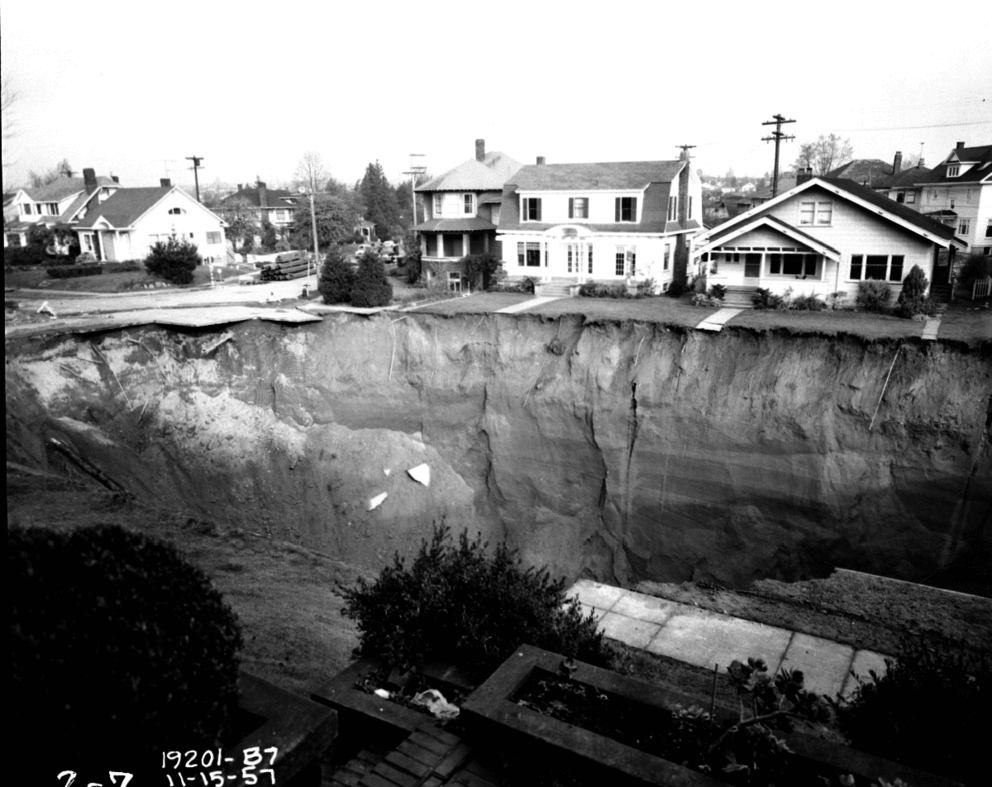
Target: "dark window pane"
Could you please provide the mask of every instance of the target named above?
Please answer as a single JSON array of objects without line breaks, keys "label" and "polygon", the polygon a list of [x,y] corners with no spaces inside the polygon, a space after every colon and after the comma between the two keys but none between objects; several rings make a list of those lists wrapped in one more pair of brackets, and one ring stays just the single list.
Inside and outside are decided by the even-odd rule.
[{"label": "dark window pane", "polygon": [[862,269],[863,255],[852,255],[851,262],[851,269],[850,278],[854,280],[860,280],[862,277]]},{"label": "dark window pane", "polygon": [[888,257],[885,255],[868,255],[866,261],[864,278],[868,279],[885,281],[888,265]]},{"label": "dark window pane", "polygon": [[803,255],[797,254],[785,254],[783,262],[783,272],[787,275],[799,275],[802,273],[803,259]]},{"label": "dark window pane", "polygon": [[805,275],[810,276],[815,276],[816,272],[817,260],[816,255],[807,254],[809,255],[805,255]]},{"label": "dark window pane", "polygon": [[904,255],[893,255],[891,262],[889,280],[896,282],[902,281],[903,275],[904,259]]},{"label": "dark window pane", "polygon": [[770,274],[780,274],[781,272],[782,254],[771,254],[770,257]]}]

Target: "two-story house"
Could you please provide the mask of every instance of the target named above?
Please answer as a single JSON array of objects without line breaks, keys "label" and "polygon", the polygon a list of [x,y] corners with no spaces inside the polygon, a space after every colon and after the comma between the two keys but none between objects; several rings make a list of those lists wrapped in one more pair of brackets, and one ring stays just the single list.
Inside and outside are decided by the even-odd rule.
[{"label": "two-story house", "polygon": [[141,188],[119,188],[104,200],[91,202],[74,226],[82,251],[92,253],[99,261],[122,261],[144,259],[155,242],[167,242],[170,237],[183,238],[194,242],[205,262],[223,259],[226,255],[224,225],[222,219],[180,188],[172,186],[169,179],[161,179],[159,187]]},{"label": "two-story house", "polygon": [[118,187],[117,177],[96,176],[92,168],[83,169],[83,177],[62,177],[41,187],[17,190],[9,195],[4,195],[4,246],[27,246],[27,232],[33,225],[42,224],[51,227],[65,229],[71,226],[84,206],[94,198],[106,197]]},{"label": "two-story house", "polygon": [[702,184],[687,160],[564,164],[547,164],[541,156],[535,165],[523,166],[505,185],[498,236],[502,242],[504,270],[510,275],[577,283],[592,280],[611,282],[652,279],[659,290],[667,290],[672,280],[686,281],[690,240],[702,230]]},{"label": "two-story house", "polygon": [[423,267],[428,277],[440,276],[449,281],[449,286],[459,287],[463,273],[460,260],[470,254],[490,253],[497,257],[501,256],[496,230],[501,220],[501,208],[504,184],[523,165],[499,151],[485,152],[485,140],[477,139],[475,143],[475,157],[417,187],[424,200],[425,220],[412,229],[419,233]]},{"label": "two-story house", "polygon": [[696,242],[694,251],[707,273],[707,285],[718,284],[747,294],[761,287],[778,294],[829,296],[840,292],[852,303],[861,281],[874,280],[889,283],[896,298],[903,280],[913,266],[918,264],[932,284],[945,285],[950,274],[946,256],[938,252],[965,249],[965,243],[956,237],[953,230],[853,180],[820,177],[800,182],[796,187],[706,232]]},{"label": "two-story house", "polygon": [[[284,237],[286,231],[294,222],[298,201],[301,199],[299,195],[287,190],[268,188],[265,182],[257,180],[254,188],[239,183],[237,191],[220,201],[220,208],[230,207],[234,204],[240,202],[246,203],[252,209],[261,234],[261,225],[268,221],[275,229],[279,237]],[[256,238],[256,242],[261,242],[260,234]]]},{"label": "two-story house", "polygon": [[902,169],[902,151],[896,151],[891,175],[878,179],[871,184],[874,189],[899,203],[907,205],[916,209],[919,204],[923,186],[921,184],[929,178],[931,170],[925,167],[922,157],[913,168]]},{"label": "two-story house", "polygon": [[916,208],[923,214],[941,222],[954,229],[956,235],[967,244],[970,253],[992,257],[992,145],[966,147],[964,142],[959,142],[948,157],[917,183],[920,195]]}]

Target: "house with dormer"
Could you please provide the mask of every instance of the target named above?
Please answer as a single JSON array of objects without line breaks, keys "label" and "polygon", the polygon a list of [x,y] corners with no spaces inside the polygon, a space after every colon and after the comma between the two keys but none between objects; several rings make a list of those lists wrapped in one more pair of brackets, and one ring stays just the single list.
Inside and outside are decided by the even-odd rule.
[{"label": "house with dormer", "polygon": [[953,229],[956,236],[966,243],[970,253],[992,257],[992,145],[968,147],[964,142],[959,142],[949,156],[916,184],[920,194],[917,208],[922,214],[938,221]]},{"label": "house with dormer", "polygon": [[98,261],[123,261],[145,259],[154,243],[167,242],[170,237],[183,238],[194,243],[205,263],[222,259],[226,256],[224,223],[222,219],[180,188],[171,185],[170,179],[161,179],[159,187],[139,188],[119,188],[104,200],[90,203],[73,227],[78,236],[82,253],[92,253]]},{"label": "house with dormer", "polygon": [[906,169],[902,169],[902,151],[897,151],[894,158],[891,175],[877,180],[871,184],[874,189],[899,203],[917,208],[921,201],[922,185],[930,176],[931,170],[925,167],[923,159],[919,159],[915,166]]},{"label": "house with dormer", "polygon": [[575,284],[590,281],[613,282],[653,280],[658,290],[667,290],[673,280],[686,280],[689,248],[693,237],[702,231],[702,184],[687,160],[561,164],[548,164],[539,156],[536,164],[523,167],[504,186],[501,219],[497,234],[502,244],[503,268],[509,275]]},{"label": "house with dormer", "polygon": [[[287,230],[295,221],[298,204],[302,198],[305,205],[307,200],[296,193],[282,189],[270,189],[265,182],[257,179],[254,187],[244,184],[238,184],[237,191],[220,201],[220,209],[228,208],[238,203],[244,203],[248,205],[259,225],[259,232],[264,223],[268,222],[274,227],[279,237],[284,237]],[[261,242],[261,235],[255,238],[257,242]]]},{"label": "house with dormer", "polygon": [[789,291],[794,296],[816,295],[824,299],[837,292],[852,303],[861,282],[871,280],[887,283],[897,298],[903,280],[915,264],[919,266],[933,285],[947,285],[954,254],[965,249],[967,245],[948,227],[851,179],[812,177],[786,192],[704,233],[695,243],[694,254],[706,274],[707,285],[719,284],[746,297],[760,287],[781,295]]},{"label": "house with dormer", "polygon": [[447,280],[451,288],[460,288],[463,272],[460,260],[470,254],[490,253],[497,257],[502,256],[496,230],[500,223],[504,183],[522,167],[521,163],[498,151],[486,152],[484,139],[476,139],[475,144],[475,157],[417,187],[416,192],[422,195],[424,202],[425,220],[413,228],[419,234],[423,268],[429,278],[440,276]]},{"label": "house with dormer", "polygon": [[[92,168],[83,169],[83,177],[61,177],[41,187],[17,190],[8,195],[4,194],[4,246],[27,246],[27,231],[33,226],[41,224],[53,228],[65,230],[66,234],[78,215],[91,200],[105,198],[120,186],[116,177],[97,176]],[[64,250],[56,247],[55,252]]]}]

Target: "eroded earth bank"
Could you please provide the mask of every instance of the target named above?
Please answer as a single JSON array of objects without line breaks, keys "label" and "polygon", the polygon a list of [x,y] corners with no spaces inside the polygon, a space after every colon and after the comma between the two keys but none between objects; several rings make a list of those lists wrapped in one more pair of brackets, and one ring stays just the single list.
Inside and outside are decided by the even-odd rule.
[{"label": "eroded earth bank", "polygon": [[[377,568],[397,550],[408,555],[440,520],[519,547],[528,561],[548,564],[554,574],[628,585],[640,580],[706,580],[741,587],[758,578],[798,579],[826,575],[835,565],[910,579],[924,578],[968,546],[992,538],[992,347],[750,332],[739,329],[713,334],[646,324],[586,324],[581,317],[554,320],[506,315],[444,317],[386,314],[370,317],[336,314],[304,327],[252,322],[217,330],[179,332],[154,326],[100,334],[7,340],[7,461],[88,475],[136,496],[319,549],[354,565]],[[405,471],[424,462],[432,470],[429,487],[415,481]],[[371,511],[368,502],[385,491],[388,497]]]}]

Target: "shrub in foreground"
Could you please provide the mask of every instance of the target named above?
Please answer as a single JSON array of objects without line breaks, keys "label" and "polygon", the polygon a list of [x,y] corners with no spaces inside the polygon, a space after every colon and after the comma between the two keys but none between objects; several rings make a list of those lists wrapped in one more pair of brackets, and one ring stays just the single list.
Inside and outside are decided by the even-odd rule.
[{"label": "shrub in foreground", "polygon": [[789,304],[789,309],[794,310],[820,311],[828,308],[826,302],[822,301],[817,295],[813,294],[796,296]]},{"label": "shrub in foreground", "polygon": [[318,291],[321,295],[325,304],[349,303],[351,296],[351,291],[355,283],[355,270],[347,261],[339,246],[333,246],[327,254],[323,265],[318,283]]},{"label": "shrub in foreground", "polygon": [[103,267],[97,264],[85,264],[77,266],[63,266],[46,268],[46,274],[49,278],[58,279],[64,279],[100,275],[104,272]]},{"label": "shrub in foreground", "polygon": [[552,580],[546,568],[524,567],[517,553],[502,543],[491,554],[479,537],[472,541],[464,530],[455,546],[451,541],[449,527],[435,527],[430,543],[425,541],[409,568],[397,554],[393,565],[385,568],[373,584],[360,579],[358,587],[347,592],[343,614],[357,622],[360,633],[359,654],[383,656],[392,664],[408,669],[432,658],[450,658],[469,670],[493,670],[524,642],[592,663],[606,665],[608,653],[592,616],[583,617],[576,599],[566,602],[564,579]]},{"label": "shrub in foreground", "polygon": [[909,318],[925,313],[932,308],[932,303],[927,296],[929,282],[923,271],[918,265],[914,265],[903,281],[903,286],[897,301],[896,312],[899,316]]},{"label": "shrub in foreground", "polygon": [[859,309],[882,313],[887,313],[892,293],[889,286],[884,282],[873,280],[859,282],[856,298],[856,304]]},{"label": "shrub in foreground", "polygon": [[779,310],[787,308],[787,302],[785,297],[776,294],[765,288],[757,288],[752,295],[752,300],[753,308],[757,310]]},{"label": "shrub in foreground", "polygon": [[184,238],[179,238],[172,236],[165,242],[158,241],[152,246],[149,254],[145,261],[145,267],[148,272],[153,275],[175,284],[189,284],[194,280],[193,271],[203,262],[195,244]]},{"label": "shrub in foreground", "polygon": [[869,681],[861,680],[850,699],[836,703],[839,726],[855,747],[886,758],[901,761],[922,769],[965,780],[986,770],[987,726],[988,705],[992,688],[992,665],[984,653],[975,658],[962,648],[946,643],[934,647],[917,639],[907,639],[903,644],[897,661],[886,660],[887,671],[881,678],[872,670]]},{"label": "shrub in foreground", "polygon": [[56,752],[63,762],[139,769],[151,762],[160,765],[162,750],[217,747],[228,728],[237,697],[238,653],[242,640],[238,621],[205,575],[182,557],[173,546],[111,525],[66,532],[15,528],[8,532],[8,586],[11,598],[11,688],[14,750],[29,763],[47,763]]},{"label": "shrub in foreground", "polygon": [[376,307],[388,305],[392,297],[392,286],[388,279],[385,269],[380,257],[372,251],[367,251],[361,257],[350,295],[350,301],[354,306],[363,307]]}]

